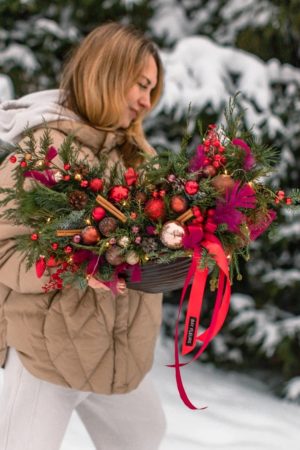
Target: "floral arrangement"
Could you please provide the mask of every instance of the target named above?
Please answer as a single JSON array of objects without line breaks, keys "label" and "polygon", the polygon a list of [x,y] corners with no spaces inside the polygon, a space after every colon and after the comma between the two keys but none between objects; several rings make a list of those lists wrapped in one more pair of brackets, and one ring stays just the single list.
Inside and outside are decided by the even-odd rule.
[{"label": "floral arrangement", "polygon": [[[8,160],[14,165],[15,189],[0,189],[3,195],[0,205],[5,206],[12,200],[16,201],[15,207],[6,209],[4,215],[15,223],[30,227],[30,233],[17,238],[19,249],[26,252],[28,267],[35,265],[38,278],[43,275],[47,267],[51,268],[51,278],[44,287],[46,291],[76,284],[82,288],[86,287],[88,279],[92,275],[100,279],[114,291],[119,274],[126,273],[133,283],[141,280],[141,269],[150,263],[165,264],[189,257],[179,312],[189,284],[192,284],[185,325],[182,350],[183,354],[191,353],[199,339],[203,344],[194,359],[200,355],[222,326],[229,306],[230,287],[235,276],[241,278],[238,261],[240,257],[249,260],[249,244],[273,224],[279,207],[297,205],[300,201],[299,190],[293,191],[288,195],[272,188],[264,180],[273,171],[277,160],[277,152],[255,140],[251,132],[241,129],[241,117],[234,114],[234,105],[232,102],[226,112],[226,124],[218,126],[213,124],[203,133],[199,125],[200,141],[196,149],[188,149],[193,136],[185,135],[178,153],[165,150],[144,162],[138,169],[117,164],[107,173],[107,161],[103,158],[98,166],[93,166],[85,159],[79,158],[80,149],[70,134],[58,150],[52,146],[50,130],[46,130],[40,142],[36,142],[32,133],[26,130],[28,139],[24,148],[18,147]],[[211,288],[217,292],[211,323],[205,332],[197,336],[203,294],[208,274]],[[181,397],[189,407],[193,407],[186,395],[181,382],[177,350],[175,356],[176,375]]]}]

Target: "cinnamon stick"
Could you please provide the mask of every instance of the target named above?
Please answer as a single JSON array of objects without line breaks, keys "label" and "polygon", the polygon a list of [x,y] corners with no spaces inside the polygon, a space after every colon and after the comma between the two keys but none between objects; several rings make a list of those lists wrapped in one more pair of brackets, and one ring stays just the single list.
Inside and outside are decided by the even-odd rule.
[{"label": "cinnamon stick", "polygon": [[194,214],[193,213],[192,209],[190,208],[178,217],[177,220],[178,221],[182,223],[186,222],[188,220],[193,217]]},{"label": "cinnamon stick", "polygon": [[59,237],[71,237],[82,232],[82,229],[68,229],[64,230],[57,230],[56,232],[56,236]]},{"label": "cinnamon stick", "polygon": [[110,202],[106,199],[100,195],[97,195],[96,199],[97,203],[101,205],[101,206],[113,215],[122,222],[125,223],[126,221],[127,220],[125,215],[116,207]]}]

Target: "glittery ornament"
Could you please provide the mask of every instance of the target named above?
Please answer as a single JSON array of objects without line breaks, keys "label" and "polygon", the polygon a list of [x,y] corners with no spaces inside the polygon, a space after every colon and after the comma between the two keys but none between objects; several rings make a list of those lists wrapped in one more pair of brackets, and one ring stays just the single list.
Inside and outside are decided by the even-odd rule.
[{"label": "glittery ornament", "polygon": [[185,192],[189,195],[194,195],[198,192],[199,188],[199,185],[197,181],[191,180],[187,180],[184,186]]},{"label": "glittery ornament", "polygon": [[95,207],[92,212],[92,216],[95,221],[99,221],[103,219],[106,215],[106,212],[104,208],[100,207]]},{"label": "glittery ornament", "polygon": [[218,191],[222,194],[225,194],[228,189],[230,189],[229,190],[233,188],[235,184],[235,181],[229,175],[221,174],[222,175],[218,175],[212,179],[211,183],[217,191]]},{"label": "glittery ornament", "polygon": [[113,233],[116,230],[118,223],[116,219],[112,217],[105,217],[99,222],[98,226],[100,231],[103,236],[107,237]]},{"label": "glittery ornament", "polygon": [[176,221],[167,221],[163,226],[160,235],[160,239],[163,244],[167,247],[171,249],[178,249],[182,247],[183,245],[182,241],[185,233],[185,230],[183,225]]},{"label": "glittery ornament", "polygon": [[74,179],[77,181],[81,181],[82,179],[82,175],[78,173],[77,172],[74,176]]},{"label": "glittery ornament", "polygon": [[100,236],[98,230],[93,226],[88,226],[84,228],[81,233],[81,237],[84,244],[89,245],[95,244],[100,240]]},{"label": "glittery ornament", "polygon": [[73,236],[72,241],[77,244],[81,242],[81,236],[78,234]]},{"label": "glittery ornament", "polygon": [[128,247],[130,240],[128,236],[122,236],[122,237],[118,239],[118,245],[123,248],[124,248]]},{"label": "glittery ornament", "polygon": [[145,207],[144,211],[146,216],[155,221],[159,220],[164,218],[166,213],[164,201],[160,198],[153,198],[149,200],[148,200],[145,206]]},{"label": "glittery ornament", "polygon": [[89,185],[90,189],[94,192],[102,191],[104,183],[105,182],[101,179],[99,178],[95,178],[91,180]]},{"label": "glittery ornament", "polygon": [[172,210],[173,211],[179,214],[183,213],[184,212],[188,209],[188,203],[186,198],[181,195],[175,195],[171,197],[170,202],[170,206]]},{"label": "glittery ornament", "polygon": [[105,253],[105,257],[109,264],[114,265],[118,265],[124,262],[124,257],[122,254],[123,251],[122,248],[121,248],[116,245],[112,245],[114,246],[109,247]]},{"label": "glittery ornament", "polygon": [[217,174],[217,170],[216,169],[213,165],[210,164],[208,165],[207,166],[203,168],[203,172],[204,176],[209,177],[213,177]]},{"label": "glittery ornament", "polygon": [[138,254],[134,251],[130,251],[126,254],[125,259],[125,260],[128,264],[133,265],[134,265],[140,262],[138,261],[140,260]]}]

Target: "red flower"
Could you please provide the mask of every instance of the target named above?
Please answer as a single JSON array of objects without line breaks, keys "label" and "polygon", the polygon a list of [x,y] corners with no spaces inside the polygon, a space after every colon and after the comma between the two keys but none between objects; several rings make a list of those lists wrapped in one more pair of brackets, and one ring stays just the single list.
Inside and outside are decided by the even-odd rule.
[{"label": "red flower", "polygon": [[131,168],[128,168],[124,175],[125,180],[127,185],[130,186],[134,184],[135,184],[138,179],[138,173],[134,171],[134,169],[130,167]]},{"label": "red flower", "polygon": [[122,201],[127,199],[129,194],[129,189],[126,187],[121,185],[117,185],[112,188],[111,189],[109,192],[109,199],[114,201],[118,203]]},{"label": "red flower", "polygon": [[198,191],[199,190],[199,186],[198,182],[191,180],[190,180],[186,182],[184,187],[187,194],[190,195],[195,195]]}]

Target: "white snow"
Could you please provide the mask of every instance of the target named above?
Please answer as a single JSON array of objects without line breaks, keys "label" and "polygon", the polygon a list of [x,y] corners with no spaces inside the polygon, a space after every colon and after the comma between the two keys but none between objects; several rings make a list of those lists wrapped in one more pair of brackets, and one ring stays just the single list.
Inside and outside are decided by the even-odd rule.
[{"label": "white snow", "polygon": [[[195,363],[187,366],[182,370],[185,386],[192,402],[199,406],[207,406],[207,410],[197,411],[192,411],[186,408],[179,397],[176,387],[173,370],[165,366],[172,361],[173,345],[170,340],[165,341],[161,338],[157,348],[155,364],[152,373],[152,377],[161,397],[167,420],[167,434],[159,450],[299,450],[300,432],[299,426],[300,406],[274,397],[269,391],[268,386],[245,375],[215,369],[211,364]],[[73,413],[61,450],[94,450],[94,446],[76,413]],[[294,383],[290,387],[290,396],[297,396],[300,390],[299,379],[294,379]],[[3,371],[0,371],[0,386],[2,382]]]}]

